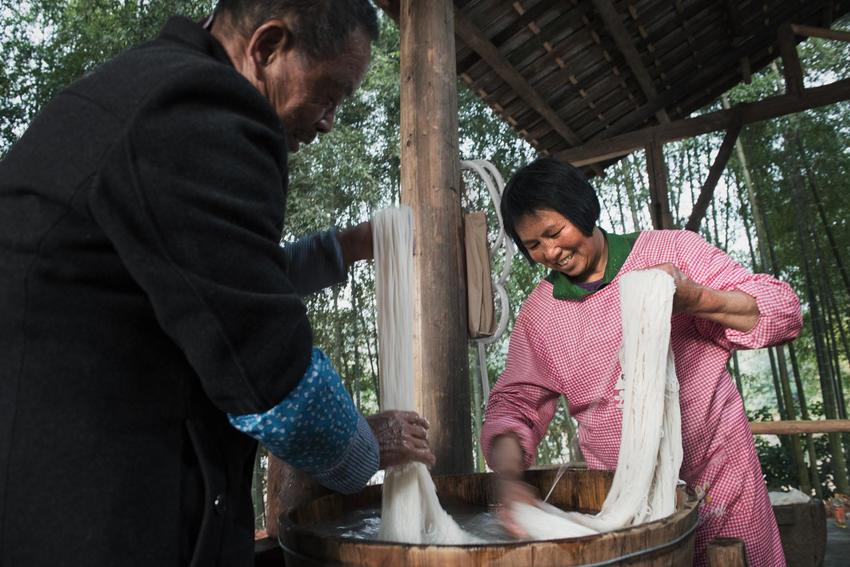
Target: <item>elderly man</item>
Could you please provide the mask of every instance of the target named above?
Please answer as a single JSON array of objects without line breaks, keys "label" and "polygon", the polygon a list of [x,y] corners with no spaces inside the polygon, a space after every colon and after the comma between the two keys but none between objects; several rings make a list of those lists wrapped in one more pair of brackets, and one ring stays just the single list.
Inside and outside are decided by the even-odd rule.
[{"label": "elderly man", "polygon": [[[180,17],[169,20],[158,39],[125,52],[59,94],[38,117],[0,165],[0,497],[0,566],[252,565],[253,519],[249,487],[257,439],[276,455],[331,488],[348,492],[360,489],[379,466],[412,460],[433,463],[422,418],[410,413],[381,414],[369,423],[359,415],[326,357],[314,347],[301,293],[344,276],[343,262],[371,256],[368,228],[321,235],[286,252],[279,247],[287,187],[287,155],[332,128],[336,107],[361,84],[377,32],[376,14],[367,0],[222,0],[214,17],[199,25]],[[308,264],[322,268],[318,281],[300,269]]]}]

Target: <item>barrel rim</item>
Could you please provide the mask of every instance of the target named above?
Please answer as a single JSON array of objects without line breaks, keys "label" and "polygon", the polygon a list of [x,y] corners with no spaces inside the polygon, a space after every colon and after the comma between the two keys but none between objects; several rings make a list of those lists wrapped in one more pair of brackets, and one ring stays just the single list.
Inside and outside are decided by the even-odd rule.
[{"label": "barrel rim", "polygon": [[[690,487],[680,485],[677,490],[682,491],[685,497],[681,507],[669,516],[649,522],[591,535],[567,538],[536,540],[519,540],[511,542],[440,544],[431,543],[427,544],[396,542],[390,542],[381,540],[348,538],[336,535],[320,535],[294,522],[290,517],[298,512],[305,504],[294,508],[278,517],[279,527],[278,541],[281,546],[288,550],[283,536],[298,533],[332,541],[340,545],[348,545],[367,546],[374,549],[405,547],[422,550],[431,549],[460,548],[472,550],[484,547],[491,549],[496,548],[503,549],[526,546],[531,543],[557,544],[558,543],[591,541],[603,534],[614,535],[618,538],[626,538],[632,533],[660,527],[666,523],[674,523],[681,520],[687,520],[682,528],[680,536],[685,538],[693,533],[698,522],[698,514],[690,514],[702,501]],[[440,475],[445,482],[453,477],[468,477],[473,476],[492,477],[492,473],[472,473],[465,475]],[[583,472],[598,473],[613,476],[613,472],[597,469],[577,469]],[[322,496],[311,501],[350,496],[333,493]],[[363,491],[381,491],[383,484],[367,486]]]}]

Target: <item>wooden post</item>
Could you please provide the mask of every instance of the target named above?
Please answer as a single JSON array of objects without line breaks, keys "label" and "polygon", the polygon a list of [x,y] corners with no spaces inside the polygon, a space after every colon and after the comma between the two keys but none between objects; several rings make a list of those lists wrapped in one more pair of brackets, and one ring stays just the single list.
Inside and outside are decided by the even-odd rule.
[{"label": "wooden post", "polygon": [[650,190],[650,212],[654,229],[673,229],[672,216],[669,205],[669,200],[667,188],[667,172],[663,152],[663,144],[655,139],[646,147],[646,158]]},{"label": "wooden post", "polygon": [[401,200],[412,208],[414,220],[414,345],[414,372],[417,391],[417,408],[431,423],[429,439],[437,460],[436,473],[466,473],[472,470],[472,451],[467,333],[467,313],[463,255],[457,108],[454,9],[451,0],[402,0],[399,21],[401,36],[400,72],[401,76]]},{"label": "wooden post", "polygon": [[745,545],[742,540],[733,538],[719,538],[709,543],[707,549],[708,567],[746,567],[747,565],[745,550]]},{"label": "wooden post", "polygon": [[778,45],[783,64],[783,71],[786,84],[786,93],[793,95],[800,95],[804,89],[802,69],[796,47],[795,35],[789,23],[779,27],[778,34]]}]

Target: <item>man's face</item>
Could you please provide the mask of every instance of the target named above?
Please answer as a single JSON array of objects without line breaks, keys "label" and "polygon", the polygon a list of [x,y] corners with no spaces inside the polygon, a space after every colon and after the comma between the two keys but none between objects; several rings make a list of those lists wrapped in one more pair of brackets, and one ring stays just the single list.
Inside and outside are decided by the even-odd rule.
[{"label": "man's face", "polygon": [[364,33],[358,30],[351,33],[342,54],[330,60],[313,60],[298,49],[279,52],[265,69],[265,95],[285,125],[288,150],[295,153],[302,144],[310,144],[319,133],[328,133],[332,128],[336,112],[341,102],[358,88],[367,70],[371,54],[370,42]]}]

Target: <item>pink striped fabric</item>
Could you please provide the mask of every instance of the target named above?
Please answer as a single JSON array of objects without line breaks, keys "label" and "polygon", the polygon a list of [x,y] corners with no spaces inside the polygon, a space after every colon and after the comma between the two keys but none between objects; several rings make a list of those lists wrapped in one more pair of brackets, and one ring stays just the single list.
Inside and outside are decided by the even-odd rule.
[{"label": "pink striped fabric", "polygon": [[670,262],[698,283],[720,290],[740,290],[756,298],[761,315],[755,327],[745,334],[684,314],[673,315],[671,339],[679,382],[684,456],[680,477],[692,487],[706,495],[699,513],[696,565],[705,565],[704,551],[708,542],[718,537],[736,537],[745,540],[750,567],[785,565],[779,536],[740,395],[725,367],[732,350],[763,347],[795,339],[802,325],[799,301],[790,286],[762,273],[754,275],[694,233],[687,231],[649,231],[641,234],[622,269],[610,285],[580,301],[563,301],[552,298],[552,284],[543,280],[523,304],[512,333],[506,367],[489,398],[481,442],[488,460],[493,438],[508,431],[518,436],[525,452],[527,466],[532,465],[536,448],[551,420],[561,393],[567,398],[571,414],[579,423],[579,442],[589,468],[615,469],[618,456],[622,416],[615,399],[615,384],[621,372],[617,356],[622,337],[618,281],[623,273]]}]

